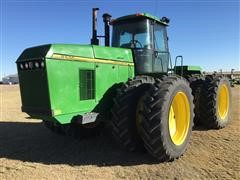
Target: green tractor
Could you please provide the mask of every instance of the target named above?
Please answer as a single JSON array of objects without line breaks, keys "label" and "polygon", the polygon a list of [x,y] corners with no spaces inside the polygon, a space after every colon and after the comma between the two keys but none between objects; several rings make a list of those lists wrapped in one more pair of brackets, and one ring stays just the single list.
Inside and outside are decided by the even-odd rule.
[{"label": "green tractor", "polygon": [[[28,48],[19,57],[16,62],[19,76],[22,105],[22,111],[27,113],[30,117],[41,119],[46,127],[57,133],[73,136],[88,136],[97,133],[103,129],[103,125],[110,124],[113,135],[121,147],[129,151],[141,151],[145,149],[154,157],[161,161],[170,161],[182,156],[189,142],[194,122],[205,127],[218,129],[226,126],[230,119],[231,109],[231,93],[229,81],[226,77],[214,75],[205,75],[201,73],[201,68],[197,66],[189,66],[183,65],[183,57],[177,55],[174,66],[171,61],[168,45],[167,27],[169,22],[168,17],[159,18],[146,13],[142,13],[125,16],[112,20],[109,14],[103,14],[105,36],[98,36],[96,26],[98,8],[93,8],[93,33],[90,45],[66,44],[51,44]],[[99,37],[105,38],[105,46],[99,46]],[[110,48],[110,24],[112,28],[112,39]]]}]

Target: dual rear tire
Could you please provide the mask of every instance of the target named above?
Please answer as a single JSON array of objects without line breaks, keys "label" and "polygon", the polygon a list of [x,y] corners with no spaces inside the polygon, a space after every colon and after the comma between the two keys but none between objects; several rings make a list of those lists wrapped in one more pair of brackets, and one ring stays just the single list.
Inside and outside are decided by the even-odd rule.
[{"label": "dual rear tire", "polygon": [[[195,103],[199,105],[197,106],[195,111],[196,115],[195,122],[199,125],[209,129],[220,129],[226,127],[230,120],[231,110],[232,109],[231,104],[231,89],[229,79],[225,77],[212,75],[207,75],[204,80],[198,80],[192,83],[193,92],[197,92],[199,93],[195,94],[194,93]],[[198,89],[198,91],[195,90]]]}]

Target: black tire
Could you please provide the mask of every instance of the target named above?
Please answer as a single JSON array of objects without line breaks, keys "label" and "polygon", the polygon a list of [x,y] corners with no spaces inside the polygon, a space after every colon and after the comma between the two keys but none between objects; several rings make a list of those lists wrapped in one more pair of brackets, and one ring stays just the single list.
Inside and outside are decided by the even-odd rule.
[{"label": "black tire", "polygon": [[[145,147],[150,154],[154,157],[161,161],[170,161],[181,156],[185,151],[191,135],[193,123],[194,114],[193,110],[194,108],[193,101],[193,97],[191,93],[191,89],[188,82],[184,79],[173,76],[174,77],[164,77],[160,80],[155,80],[157,81],[150,89],[146,94],[144,98],[144,110],[142,114],[142,122],[140,125],[140,134],[144,142]],[[182,144],[177,145],[175,144],[171,137],[169,127],[170,126],[169,119],[170,110],[174,97],[179,93],[183,93],[185,98],[188,103],[187,109],[189,109],[184,112],[190,113],[186,116],[187,122],[188,120],[187,127],[184,132],[184,136]],[[177,119],[180,115],[176,115]]]},{"label": "black tire", "polygon": [[[224,128],[228,123],[230,119],[231,109],[231,91],[229,79],[226,77],[211,75],[209,75],[205,77],[205,81],[204,81],[201,93],[200,104],[200,122],[204,127],[209,128],[217,129]],[[218,98],[220,89],[223,85],[224,86],[226,87],[229,93],[229,103],[228,110],[226,114],[225,118],[221,118],[218,109],[219,100]]]},{"label": "black tire", "polygon": [[203,85],[204,80],[203,77],[190,77],[188,80],[190,84],[190,86],[192,90],[192,94],[194,98],[193,102],[194,104],[194,115],[195,113],[194,120],[194,125],[198,125],[197,126],[201,124],[200,121],[201,121],[200,106],[201,92]]},{"label": "black tire", "polygon": [[118,91],[116,96],[114,99],[114,104],[112,110],[111,109],[112,115],[112,133],[115,139],[119,144],[122,148],[128,151],[137,151],[143,149],[143,143],[138,133],[138,130],[136,126],[136,110],[138,102],[140,98],[145,92],[148,88],[150,84],[154,83],[154,78],[147,76],[138,76],[133,79],[128,80],[128,82],[123,85]]},{"label": "black tire", "polygon": [[43,121],[44,126],[53,132],[60,135],[64,135],[64,132],[62,128],[62,125],[59,124],[55,122],[49,121]]}]

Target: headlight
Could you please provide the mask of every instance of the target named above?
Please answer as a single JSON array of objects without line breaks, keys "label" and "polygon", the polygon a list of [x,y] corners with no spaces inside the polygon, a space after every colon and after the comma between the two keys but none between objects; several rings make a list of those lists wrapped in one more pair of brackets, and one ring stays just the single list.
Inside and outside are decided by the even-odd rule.
[{"label": "headlight", "polygon": [[28,69],[28,63],[25,63],[25,68]]},{"label": "headlight", "polygon": [[29,68],[32,69],[33,67],[33,62],[29,62]]},{"label": "headlight", "polygon": [[39,68],[39,63],[37,62],[35,62],[35,67],[38,68]]},{"label": "headlight", "polygon": [[41,66],[43,69],[44,65],[44,62],[41,62]]},{"label": "headlight", "polygon": [[20,64],[20,69],[24,69],[24,65],[22,64]]}]

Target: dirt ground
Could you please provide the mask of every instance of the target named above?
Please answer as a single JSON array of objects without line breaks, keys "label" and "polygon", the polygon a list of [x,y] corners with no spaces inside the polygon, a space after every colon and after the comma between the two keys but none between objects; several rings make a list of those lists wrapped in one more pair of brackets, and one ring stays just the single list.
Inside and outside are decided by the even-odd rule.
[{"label": "dirt ground", "polygon": [[94,138],[81,140],[54,134],[47,129],[42,125],[40,120],[29,119],[27,114],[20,112],[21,103],[18,86],[1,85],[0,96],[1,100],[0,109],[0,179],[101,179],[119,179],[123,178],[130,179],[227,179],[240,179],[240,87],[232,88],[233,104],[232,120],[228,126],[224,129],[218,130],[206,130],[199,128],[194,130],[186,153],[179,159],[173,162],[163,163],[158,163],[146,153],[129,153],[122,151],[106,133]]}]

